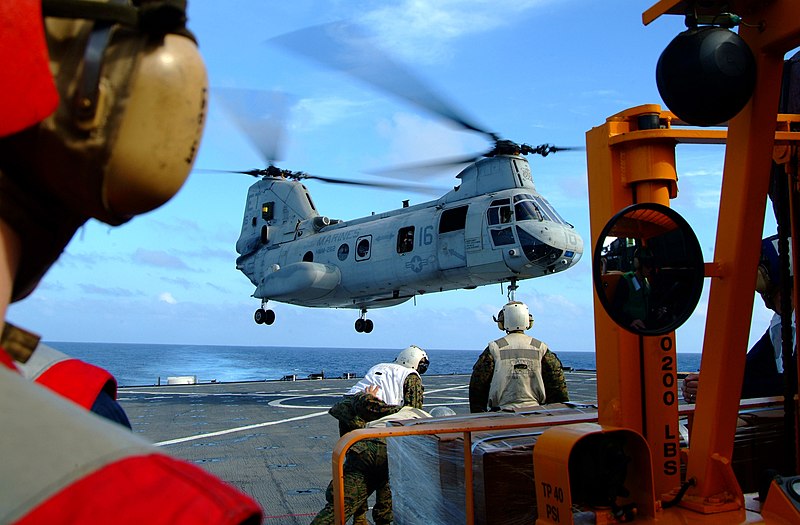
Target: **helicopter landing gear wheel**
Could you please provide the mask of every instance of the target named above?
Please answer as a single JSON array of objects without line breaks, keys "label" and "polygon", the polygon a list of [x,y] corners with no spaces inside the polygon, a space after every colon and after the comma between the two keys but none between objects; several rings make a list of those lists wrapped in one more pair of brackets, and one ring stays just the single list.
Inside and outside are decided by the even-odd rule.
[{"label": "helicopter landing gear wheel", "polygon": [[275,315],[274,311],[267,309],[260,308],[254,312],[254,319],[257,324],[263,324],[270,325],[274,323],[275,319]]},{"label": "helicopter landing gear wheel", "polygon": [[356,332],[361,333],[369,333],[373,332],[374,324],[372,320],[366,319],[367,310],[362,308],[360,318],[355,321],[355,328]]}]

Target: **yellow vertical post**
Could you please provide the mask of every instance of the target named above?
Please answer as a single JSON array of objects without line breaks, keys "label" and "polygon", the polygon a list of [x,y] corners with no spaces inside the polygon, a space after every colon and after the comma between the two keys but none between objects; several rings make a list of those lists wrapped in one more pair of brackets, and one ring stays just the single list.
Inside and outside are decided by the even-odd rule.
[{"label": "yellow vertical post", "polygon": [[[673,333],[658,337],[641,337],[620,328],[608,317],[595,293],[595,333],[600,423],[634,429],[644,435],[652,451],[655,494],[667,493],[679,485],[678,450],[678,418],[676,352]],[[658,105],[647,105],[631,109],[609,118],[605,124],[587,132],[587,155],[590,177],[589,184],[593,254],[600,234],[606,223],[616,212],[633,203],[650,202],[668,206],[670,199],[677,194],[675,160],[675,140],[668,129],[660,129],[661,111]]]},{"label": "yellow vertical post", "polygon": [[[605,312],[599,298],[595,292],[594,297],[595,339],[599,420],[602,424],[641,430],[642,425],[640,372],[640,366],[637,336],[619,328]],[[613,115],[604,124],[588,131],[586,135],[589,188],[591,232],[591,255],[595,250],[599,235],[610,218],[619,210],[633,203],[631,194],[619,166],[620,151],[609,146],[610,137],[630,130],[630,123],[622,115]]]}]

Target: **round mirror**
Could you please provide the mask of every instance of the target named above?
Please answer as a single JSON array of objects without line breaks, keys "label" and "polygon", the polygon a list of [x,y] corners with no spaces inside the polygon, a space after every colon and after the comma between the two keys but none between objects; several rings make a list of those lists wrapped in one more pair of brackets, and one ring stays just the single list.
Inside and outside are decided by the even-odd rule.
[{"label": "round mirror", "polygon": [[701,249],[694,233],[686,221],[671,208],[656,203],[641,203],[625,208],[614,216],[602,231],[595,247],[593,262],[593,277],[596,291],[606,312],[619,326],[639,335],[662,335],[675,330],[686,321],[696,307],[702,291],[704,272],[704,264]]}]

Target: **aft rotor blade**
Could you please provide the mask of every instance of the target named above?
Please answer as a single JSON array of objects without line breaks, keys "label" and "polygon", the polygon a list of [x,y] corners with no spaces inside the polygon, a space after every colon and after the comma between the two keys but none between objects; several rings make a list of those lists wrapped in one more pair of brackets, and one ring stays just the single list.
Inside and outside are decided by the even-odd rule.
[{"label": "aft rotor blade", "polygon": [[303,29],[273,38],[269,41],[289,51],[315,61],[325,66],[352,76],[372,86],[409,102],[446,119],[463,128],[484,134],[493,140],[497,139],[496,135],[471,122],[416,77],[381,51],[377,47],[357,26],[343,22],[335,22]]},{"label": "aft rotor blade", "polygon": [[236,125],[267,164],[274,164],[282,159],[282,145],[285,135],[285,123],[287,119],[289,106],[288,96],[284,93],[276,91],[244,89],[238,88],[216,88],[212,91]]},{"label": "aft rotor blade", "polygon": [[368,171],[366,172],[375,175],[400,178],[414,177],[417,178],[427,178],[426,175],[434,172],[438,172],[450,168],[457,168],[475,162],[483,157],[483,154],[445,159],[435,160],[428,162],[413,163],[395,167]]},{"label": "aft rotor blade", "polygon": [[230,170],[212,169],[196,168],[191,171],[201,173],[218,173],[241,174],[248,175],[256,177],[264,175],[264,170],[257,169],[243,170]]},{"label": "aft rotor blade", "polygon": [[417,192],[432,195],[440,195],[447,191],[447,189],[421,185],[394,183],[387,181],[368,181],[349,179],[345,179],[317,176],[303,173],[297,177],[301,179],[312,179],[333,184],[339,184],[386,189]]}]

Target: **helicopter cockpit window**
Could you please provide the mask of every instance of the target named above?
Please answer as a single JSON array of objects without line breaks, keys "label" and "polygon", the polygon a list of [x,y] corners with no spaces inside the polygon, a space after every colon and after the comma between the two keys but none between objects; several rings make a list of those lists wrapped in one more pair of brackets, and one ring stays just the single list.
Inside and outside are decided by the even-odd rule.
[{"label": "helicopter cockpit window", "polygon": [[262,219],[266,221],[271,221],[274,217],[274,202],[269,202],[263,203],[261,208],[262,210]]},{"label": "helicopter cockpit window", "polygon": [[567,225],[568,224],[555,210],[544,197],[539,196],[534,198],[539,208],[545,216],[548,219],[554,222]]},{"label": "helicopter cockpit window", "polygon": [[371,242],[371,235],[367,235],[359,238],[356,243],[356,255],[355,260],[358,261],[366,260],[370,258]]},{"label": "helicopter cockpit window", "polygon": [[407,253],[413,250],[414,244],[414,233],[416,227],[412,226],[402,228],[398,231],[397,240],[397,253]]},{"label": "helicopter cockpit window", "polygon": [[542,221],[543,219],[541,211],[531,199],[515,203],[515,215],[517,221],[532,220]]},{"label": "helicopter cockpit window", "polygon": [[513,233],[511,227],[507,227],[503,228],[495,229],[490,230],[490,232],[494,246],[502,246],[512,244],[515,242]]}]

